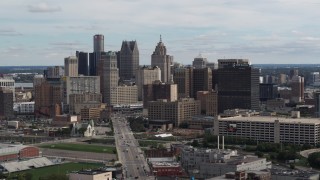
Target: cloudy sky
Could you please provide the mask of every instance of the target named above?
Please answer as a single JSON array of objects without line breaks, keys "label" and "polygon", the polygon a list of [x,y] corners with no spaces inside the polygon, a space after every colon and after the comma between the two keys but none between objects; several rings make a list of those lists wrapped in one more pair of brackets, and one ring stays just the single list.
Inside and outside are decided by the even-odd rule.
[{"label": "cloudy sky", "polygon": [[75,54],[76,50],[91,52],[93,48],[92,38],[94,34],[103,34],[105,38],[105,50],[115,51],[120,49],[122,40],[137,40],[140,53],[140,64],[150,64],[150,57],[161,34],[169,55],[174,55],[174,60],[183,64],[190,64],[194,58],[200,53],[214,63],[218,58],[249,58],[253,64],[270,63],[319,63],[320,51],[320,0],[163,0],[159,1],[151,0],[52,0],[48,1],[26,0],[0,0],[0,66],[15,65],[63,65],[63,58]]}]

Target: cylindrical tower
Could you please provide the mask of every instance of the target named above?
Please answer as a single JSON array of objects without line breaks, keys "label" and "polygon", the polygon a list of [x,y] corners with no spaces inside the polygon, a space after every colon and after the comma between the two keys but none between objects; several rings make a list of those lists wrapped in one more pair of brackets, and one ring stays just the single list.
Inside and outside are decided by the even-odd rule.
[{"label": "cylindrical tower", "polygon": [[98,35],[94,35],[93,39],[94,47],[94,52],[104,52],[104,36],[100,34],[96,34]]}]

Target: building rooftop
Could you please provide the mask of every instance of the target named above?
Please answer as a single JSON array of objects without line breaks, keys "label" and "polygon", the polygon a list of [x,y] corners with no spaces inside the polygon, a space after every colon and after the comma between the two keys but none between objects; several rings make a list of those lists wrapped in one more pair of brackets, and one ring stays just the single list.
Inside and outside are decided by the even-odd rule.
[{"label": "building rooftop", "polygon": [[280,123],[288,123],[297,124],[295,123],[310,124],[314,125],[316,124],[320,124],[320,119],[318,118],[286,118],[282,117],[266,116],[256,116],[246,117],[237,116],[233,117],[221,118],[218,120],[227,121],[239,121],[258,122],[263,122],[272,123],[276,121],[277,120],[279,120]]},{"label": "building rooftop", "polygon": [[20,153],[18,152],[24,148],[28,147],[30,146],[26,146],[21,144],[0,144],[0,155],[5,155],[7,154]]},{"label": "building rooftop", "polygon": [[78,174],[93,175],[107,173],[111,171],[97,170],[80,170],[82,171],[78,171],[74,173]]},{"label": "building rooftop", "polygon": [[179,163],[175,162],[151,162],[151,163],[153,167],[153,168],[158,167],[180,167],[181,165]]},{"label": "building rooftop", "polygon": [[320,173],[313,171],[305,171],[299,170],[283,169],[277,169],[273,168],[272,170],[271,168],[271,173],[272,175],[285,176],[296,177],[300,179],[300,178],[303,179],[307,179],[311,176],[317,175]]}]

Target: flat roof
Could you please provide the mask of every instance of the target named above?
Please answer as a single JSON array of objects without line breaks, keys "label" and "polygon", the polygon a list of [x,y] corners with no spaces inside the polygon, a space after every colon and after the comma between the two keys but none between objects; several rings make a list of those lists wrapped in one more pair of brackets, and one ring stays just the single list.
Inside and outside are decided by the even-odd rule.
[{"label": "flat roof", "polygon": [[242,121],[255,122],[262,122],[273,123],[277,120],[279,120],[280,123],[290,123],[294,124],[298,123],[305,124],[320,124],[320,119],[318,118],[289,118],[270,116],[248,116],[250,117],[234,116],[236,117],[232,117],[220,118],[219,121],[239,121],[244,122]]}]

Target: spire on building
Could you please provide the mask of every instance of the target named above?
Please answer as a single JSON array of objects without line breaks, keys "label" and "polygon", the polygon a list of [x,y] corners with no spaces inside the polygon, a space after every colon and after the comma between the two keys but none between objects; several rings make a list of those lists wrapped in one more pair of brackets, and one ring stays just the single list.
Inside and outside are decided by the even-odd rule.
[{"label": "spire on building", "polygon": [[162,42],[162,38],[160,33],[160,42]]}]

